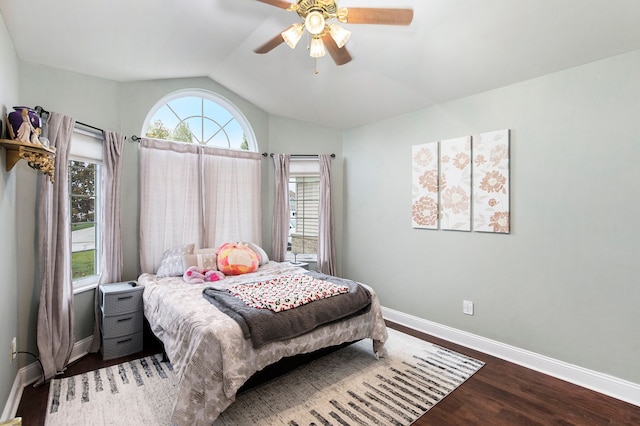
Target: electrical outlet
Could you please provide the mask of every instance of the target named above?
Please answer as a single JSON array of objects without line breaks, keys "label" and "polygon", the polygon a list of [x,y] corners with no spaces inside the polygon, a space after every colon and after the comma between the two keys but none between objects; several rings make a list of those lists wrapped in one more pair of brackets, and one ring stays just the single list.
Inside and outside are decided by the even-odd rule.
[{"label": "electrical outlet", "polygon": [[10,351],[10,363],[12,363],[15,358],[17,354],[17,341],[16,337],[14,337],[11,342]]},{"label": "electrical outlet", "polygon": [[467,300],[463,301],[463,313],[469,315],[473,315],[474,311],[474,305],[472,301],[465,301]]}]

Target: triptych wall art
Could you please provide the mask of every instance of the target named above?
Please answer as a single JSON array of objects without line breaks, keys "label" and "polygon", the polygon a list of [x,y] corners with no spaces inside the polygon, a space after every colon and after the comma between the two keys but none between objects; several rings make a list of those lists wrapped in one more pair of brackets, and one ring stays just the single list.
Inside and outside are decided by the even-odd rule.
[{"label": "triptych wall art", "polygon": [[509,129],[501,130],[412,146],[412,224],[414,228],[505,233],[510,233],[509,166]]}]

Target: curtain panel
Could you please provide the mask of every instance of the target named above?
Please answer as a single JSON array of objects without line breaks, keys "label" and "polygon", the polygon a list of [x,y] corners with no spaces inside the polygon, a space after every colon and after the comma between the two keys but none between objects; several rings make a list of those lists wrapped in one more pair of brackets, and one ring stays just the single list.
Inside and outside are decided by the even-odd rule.
[{"label": "curtain panel", "polygon": [[261,245],[261,155],[253,152],[220,149],[191,144],[187,144],[151,139],[142,139],[140,143],[141,203],[140,232],[140,259],[142,272],[156,273],[165,250],[192,242],[198,247],[216,247],[226,241],[249,241]]},{"label": "curtain panel", "polygon": [[[123,258],[121,232],[120,198],[122,157],[126,137],[121,133],[109,131],[103,131],[102,195],[102,213],[101,262],[99,284],[118,282],[122,280]],[[96,289],[95,296],[94,334],[90,352],[97,352],[101,346],[101,337],[99,324],[100,318],[99,293]]]},{"label": "curtain panel", "polygon": [[283,262],[286,256],[289,231],[290,208],[289,199],[290,154],[274,154],[273,158],[275,169],[275,183],[274,210],[272,224],[272,252],[271,256],[272,260],[279,262]]},{"label": "curtain panel", "polygon": [[334,227],[333,208],[331,190],[331,156],[323,154],[318,157],[320,170],[319,225],[317,264],[319,271],[326,274],[335,276],[337,271],[336,264],[334,238]]},{"label": "curtain panel", "polygon": [[38,254],[40,289],[37,330],[37,342],[39,357],[43,370],[43,375],[38,384],[46,382],[65,369],[75,342],[74,327],[73,290],[71,263],[71,232],[69,220],[70,214],[68,176],[71,139],[75,122],[74,118],[51,112],[48,119],[45,136],[49,139],[51,146],[56,148],[54,182],[50,183],[48,175],[41,174],[38,183]]}]

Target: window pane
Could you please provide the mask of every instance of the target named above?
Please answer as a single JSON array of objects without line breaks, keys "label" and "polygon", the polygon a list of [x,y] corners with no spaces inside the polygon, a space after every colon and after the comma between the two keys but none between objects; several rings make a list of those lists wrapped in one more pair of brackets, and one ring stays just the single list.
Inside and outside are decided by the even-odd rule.
[{"label": "window pane", "polygon": [[95,198],[93,197],[89,198],[85,197],[71,197],[71,219],[72,223],[89,222],[95,222]]},{"label": "window pane", "polygon": [[92,224],[76,224],[72,225],[72,252],[77,252],[96,249],[96,228],[95,224],[91,223]]},{"label": "window pane", "polygon": [[319,178],[316,176],[299,176],[290,178],[290,226],[289,251],[296,254],[317,254],[319,202]]},{"label": "window pane", "polygon": [[95,179],[96,173],[95,164],[76,161],[72,161],[69,169],[70,179],[73,184],[71,187],[71,195],[89,196],[95,193]]},{"label": "window pane", "polygon": [[95,265],[96,265],[95,259],[96,257],[96,250],[89,250],[87,251],[76,252],[72,253],[72,279],[75,280],[86,277],[92,276],[97,274]]},{"label": "window pane", "polygon": [[157,109],[147,124],[146,136],[152,138],[202,144],[215,147],[256,151],[256,145],[252,133],[250,136],[251,140],[247,139],[243,126],[239,119],[242,113],[234,114],[233,109],[229,110],[225,100],[219,103],[204,96],[183,96],[169,101]]},{"label": "window pane", "polygon": [[182,119],[189,116],[196,115],[202,116],[202,98],[193,97],[183,97],[172,100],[168,104],[178,117]]},{"label": "window pane", "polygon": [[71,234],[71,249],[72,277],[73,281],[98,275],[97,252],[97,236],[98,228],[96,222],[96,208],[98,189],[98,165],[94,163],[70,160],[69,177]]}]

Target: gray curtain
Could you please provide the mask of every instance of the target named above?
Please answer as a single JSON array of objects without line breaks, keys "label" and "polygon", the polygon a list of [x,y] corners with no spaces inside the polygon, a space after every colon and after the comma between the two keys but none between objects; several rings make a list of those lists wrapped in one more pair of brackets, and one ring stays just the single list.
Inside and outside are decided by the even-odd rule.
[{"label": "gray curtain", "polygon": [[71,236],[69,214],[68,162],[71,138],[75,122],[72,118],[51,111],[48,119],[46,136],[56,151],[54,183],[50,183],[48,175],[42,174],[39,178],[38,209],[38,241],[39,275],[41,285],[38,314],[37,333],[37,342],[39,357],[43,370],[43,375],[38,383],[45,382],[64,370],[69,360],[75,340],[74,331],[73,290],[71,271]]},{"label": "gray curtain", "polygon": [[318,156],[320,175],[319,198],[319,231],[317,261],[318,270],[323,273],[336,276],[336,265],[334,241],[334,230],[333,207],[331,197],[331,156],[324,154]]},{"label": "gray curtain", "polygon": [[[125,136],[119,132],[103,131],[102,195],[102,226],[101,249],[102,254],[99,284],[118,282],[122,280],[123,260],[121,234],[120,199],[122,156],[125,140]],[[101,339],[99,323],[100,319],[99,296],[98,288],[95,292],[95,312],[93,342],[89,352],[97,352],[101,345]]]},{"label": "gray curtain", "polygon": [[282,262],[285,260],[289,230],[290,209],[289,206],[289,169],[290,155],[286,154],[274,154],[273,157],[275,168],[275,187],[274,210],[272,228],[272,248],[271,259],[278,262]]}]

